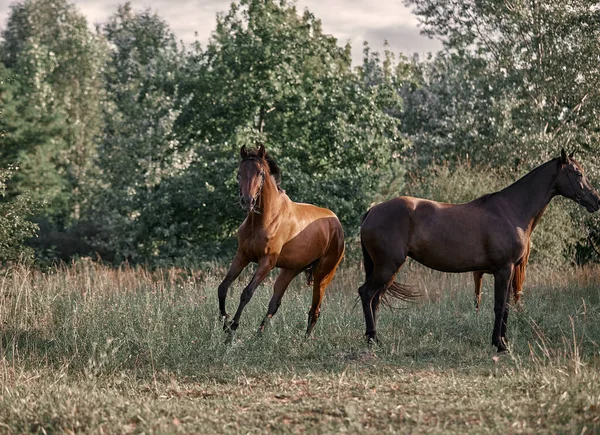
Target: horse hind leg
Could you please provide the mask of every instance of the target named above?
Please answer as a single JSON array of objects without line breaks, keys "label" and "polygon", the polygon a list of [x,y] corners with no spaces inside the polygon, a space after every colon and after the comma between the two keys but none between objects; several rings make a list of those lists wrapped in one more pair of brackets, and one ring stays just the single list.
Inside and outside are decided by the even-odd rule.
[{"label": "horse hind leg", "polygon": [[313,330],[320,315],[321,306],[325,293],[327,287],[333,278],[339,265],[343,259],[344,249],[342,244],[341,251],[337,251],[331,255],[326,255],[313,265],[313,291],[311,307],[308,316],[308,323],[305,337],[309,338]]},{"label": "horse hind leg", "polygon": [[267,323],[276,313],[281,303],[282,298],[287,288],[291,282],[302,270],[286,269],[282,269],[275,282],[274,286],[273,295],[269,304],[267,313],[259,327],[258,332],[263,332]]},{"label": "horse hind leg", "polygon": [[366,326],[366,338],[369,343],[374,343],[379,342],[376,330],[376,315],[382,298],[385,292],[392,284],[400,268],[404,264],[405,256],[399,261],[394,264],[390,263],[384,264],[376,264],[371,275],[367,277],[366,281],[359,289],[359,293],[362,303]]}]

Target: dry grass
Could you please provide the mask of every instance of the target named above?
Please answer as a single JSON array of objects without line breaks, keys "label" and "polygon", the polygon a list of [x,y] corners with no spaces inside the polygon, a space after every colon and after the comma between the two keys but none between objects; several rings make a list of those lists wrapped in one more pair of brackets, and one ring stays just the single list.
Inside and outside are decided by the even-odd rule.
[{"label": "dry grass", "polygon": [[[281,308],[264,335],[257,338],[255,330],[264,315],[274,277],[261,287],[245,312],[234,344],[225,346],[216,306],[216,288],[224,270],[219,266],[199,272],[173,269],[153,272],[139,268],[110,269],[85,261],[47,273],[17,267],[0,277],[0,319],[2,326],[0,357],[0,432],[170,433],[175,432],[229,433],[278,432],[514,432],[575,432],[600,430],[600,346],[600,269],[530,270],[525,288],[524,306],[510,317],[511,354],[497,359],[490,343],[492,315],[491,279],[487,278],[481,315],[473,313],[471,276],[438,274],[411,263],[399,277],[425,294],[420,302],[382,312],[379,329],[386,345],[370,351],[363,343],[363,316],[354,299],[362,278],[359,267],[346,261],[328,294],[314,340],[302,340],[311,292],[298,282],[288,290]],[[229,306],[232,311],[249,272],[237,284]]]}]

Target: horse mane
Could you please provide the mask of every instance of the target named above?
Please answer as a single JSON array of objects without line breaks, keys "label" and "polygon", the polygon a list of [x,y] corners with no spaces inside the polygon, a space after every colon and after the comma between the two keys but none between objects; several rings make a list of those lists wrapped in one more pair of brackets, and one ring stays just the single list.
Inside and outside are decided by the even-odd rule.
[{"label": "horse mane", "polygon": [[476,198],[473,202],[477,201],[483,204],[487,203],[491,197],[495,196],[499,193],[507,190],[521,183],[532,175],[551,165],[552,163],[556,163],[559,159],[558,158],[554,158],[538,166],[515,181],[509,185],[499,191],[488,193],[480,197]]},{"label": "horse mane", "polygon": [[484,195],[480,197],[475,199],[475,201],[479,201],[483,203],[483,204],[487,203],[491,196],[492,197],[496,193],[498,192],[493,192]]},{"label": "horse mane", "polygon": [[268,165],[270,174],[274,177],[278,191],[282,192],[281,183],[281,170],[279,166],[275,160],[266,152],[264,156],[265,157],[261,157],[257,149],[249,149],[246,152],[246,156],[242,160],[242,162],[249,160],[256,160],[264,162]]}]

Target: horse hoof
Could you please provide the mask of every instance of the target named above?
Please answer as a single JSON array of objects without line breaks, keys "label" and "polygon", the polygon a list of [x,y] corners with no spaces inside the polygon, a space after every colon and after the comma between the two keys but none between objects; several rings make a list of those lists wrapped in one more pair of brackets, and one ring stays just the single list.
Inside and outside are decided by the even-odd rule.
[{"label": "horse hoof", "polygon": [[367,344],[370,348],[374,347],[378,347],[382,346],[383,343],[382,342],[378,337],[367,337]]},{"label": "horse hoof", "polygon": [[497,354],[508,354],[509,352],[508,348],[506,346],[502,345],[498,345],[497,348]]},{"label": "horse hoof", "polygon": [[265,325],[260,325],[255,334],[256,337],[259,338],[264,337],[265,329]]},{"label": "horse hoof", "polygon": [[232,322],[225,322],[223,326],[223,331],[225,331],[227,333],[234,333],[236,330],[238,326],[238,324],[235,324],[234,321],[230,321]]},{"label": "horse hoof", "polygon": [[503,350],[505,351],[498,351],[497,354],[492,357],[492,360],[495,362],[493,363],[498,363],[500,360],[505,358],[509,355],[509,351],[507,350]]}]

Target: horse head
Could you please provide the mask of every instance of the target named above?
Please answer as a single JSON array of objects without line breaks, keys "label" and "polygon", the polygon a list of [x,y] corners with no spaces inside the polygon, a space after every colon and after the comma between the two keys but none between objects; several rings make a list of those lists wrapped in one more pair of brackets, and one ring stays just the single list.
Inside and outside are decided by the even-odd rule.
[{"label": "horse head", "polygon": [[560,195],[571,199],[585,208],[588,212],[592,213],[600,209],[600,196],[596,190],[587,179],[582,168],[578,162],[573,159],[573,154],[567,155],[564,149],[561,149],[561,155],[558,159],[559,165],[559,172],[556,179],[556,192]]},{"label": "horse head", "polygon": [[242,145],[240,152],[242,159],[238,172],[237,178],[240,191],[240,201],[243,209],[248,212],[255,212],[260,199],[264,184],[272,182],[275,187],[277,192],[283,192],[280,186],[281,180],[281,171],[278,165],[266,151],[265,147],[261,144],[256,150],[248,149]]},{"label": "horse head", "polygon": [[265,180],[269,169],[265,159],[267,155],[264,145],[260,145],[258,150],[249,150],[243,145],[240,151],[242,161],[239,167],[237,175],[237,179],[239,187],[240,201],[242,208],[249,213],[254,212],[258,203]]}]

